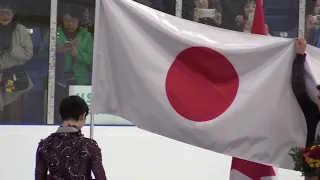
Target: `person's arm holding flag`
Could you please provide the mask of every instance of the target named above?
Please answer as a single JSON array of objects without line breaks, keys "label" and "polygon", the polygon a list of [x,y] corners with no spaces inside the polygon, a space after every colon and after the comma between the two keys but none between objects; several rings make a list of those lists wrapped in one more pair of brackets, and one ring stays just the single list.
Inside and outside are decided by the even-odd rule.
[{"label": "person's arm holding flag", "polygon": [[308,130],[307,141],[306,146],[310,146],[313,142],[315,138],[316,128],[319,121],[319,108],[317,104],[316,103],[312,101],[307,91],[307,89],[305,79],[305,72],[304,63],[306,59],[306,55],[305,53],[307,44],[304,38],[298,38],[296,39],[295,40],[295,49],[297,54],[293,64],[292,71],[292,88],[300,107],[304,114],[306,121]]}]

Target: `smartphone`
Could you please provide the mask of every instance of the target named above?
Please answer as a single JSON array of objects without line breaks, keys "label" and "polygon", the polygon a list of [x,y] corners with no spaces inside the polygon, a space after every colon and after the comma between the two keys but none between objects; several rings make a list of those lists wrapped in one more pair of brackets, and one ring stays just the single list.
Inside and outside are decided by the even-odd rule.
[{"label": "smartphone", "polygon": [[313,24],[318,23],[320,23],[320,15],[314,15],[316,16],[312,16],[312,22]]},{"label": "smartphone", "polygon": [[72,46],[72,42],[70,41],[66,41],[63,43],[67,46],[71,48]]},{"label": "smartphone", "polygon": [[200,18],[213,18],[215,16],[216,12],[216,10],[214,9],[198,9],[199,17]]},{"label": "smartphone", "polygon": [[254,17],[254,13],[249,13],[248,16],[248,20],[253,21]]}]

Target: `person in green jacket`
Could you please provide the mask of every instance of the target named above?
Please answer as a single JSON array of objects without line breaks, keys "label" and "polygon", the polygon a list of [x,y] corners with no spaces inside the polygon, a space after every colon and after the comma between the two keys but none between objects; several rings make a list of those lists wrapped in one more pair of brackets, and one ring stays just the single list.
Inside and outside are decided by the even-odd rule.
[{"label": "person in green jacket", "polygon": [[[93,54],[93,39],[92,34],[80,26],[79,23],[80,22],[82,13],[74,9],[70,8],[64,11],[61,25],[58,26],[57,31],[56,42],[57,46],[56,53],[56,77],[57,83],[68,85],[89,85],[89,71],[91,71],[92,60]],[[40,50],[40,57],[48,57],[48,49],[49,31],[44,38],[43,44]],[[47,60],[49,58],[44,58]]]},{"label": "person in green jacket", "polygon": [[[92,66],[93,48],[93,39],[92,34],[80,26],[80,21],[82,17],[82,11],[80,11],[74,7],[69,7],[71,8],[66,8],[62,15],[62,20],[61,24],[57,27],[56,46],[56,70],[55,101],[56,106],[55,113],[55,123],[60,123],[59,110],[57,104],[59,104],[61,100],[69,95],[69,85],[89,85],[89,72],[92,71],[91,64]],[[44,57],[45,60],[48,60],[49,34],[48,32],[43,39],[44,39],[42,46],[39,53],[40,57]]]}]

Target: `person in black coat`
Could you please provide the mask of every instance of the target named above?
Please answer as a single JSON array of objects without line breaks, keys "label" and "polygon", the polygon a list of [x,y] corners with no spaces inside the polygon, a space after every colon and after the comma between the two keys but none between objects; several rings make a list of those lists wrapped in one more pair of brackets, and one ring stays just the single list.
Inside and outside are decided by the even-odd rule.
[{"label": "person in black coat", "polygon": [[[319,112],[319,106],[312,100],[311,99],[307,91],[307,89],[305,79],[305,72],[304,63],[306,59],[306,55],[305,53],[307,44],[304,38],[299,38],[295,40],[295,47],[297,55],[295,60],[294,61],[292,69],[292,88],[300,107],[302,110],[306,120],[308,133],[307,135],[307,139],[306,146],[308,146],[312,145],[315,139],[317,125],[318,125],[320,119]],[[320,89],[318,85],[315,89],[319,92]],[[320,100],[320,96],[318,95],[319,100]]]}]

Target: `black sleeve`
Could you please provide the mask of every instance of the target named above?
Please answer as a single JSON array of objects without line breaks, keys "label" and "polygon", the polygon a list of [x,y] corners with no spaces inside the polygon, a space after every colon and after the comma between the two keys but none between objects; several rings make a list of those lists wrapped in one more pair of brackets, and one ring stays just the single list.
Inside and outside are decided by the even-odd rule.
[{"label": "black sleeve", "polygon": [[[297,54],[296,58],[294,61],[292,69],[292,88],[295,95],[298,101],[301,108],[304,112],[308,109],[309,110],[316,111],[318,114],[318,109],[317,104],[313,102],[308,94],[306,86],[305,77],[305,71],[304,64],[306,57],[306,55],[303,55]],[[315,89],[316,91],[316,86]]]},{"label": "black sleeve", "polygon": [[[315,137],[316,129],[317,125],[319,121],[319,112],[318,105],[314,102],[313,102],[308,94],[306,86],[305,77],[305,71],[304,64],[306,57],[306,55],[300,55],[298,54],[295,59],[293,64],[292,71],[292,88],[300,107],[303,112],[304,115],[306,120],[308,130],[307,141],[306,145],[309,146],[313,143]],[[315,89],[316,91],[316,86]]]},{"label": "black sleeve", "polygon": [[303,55],[297,54],[292,67],[292,88],[295,95],[297,99],[302,96],[308,96],[307,93],[305,79],[305,71],[304,64],[306,57],[306,55]]}]

